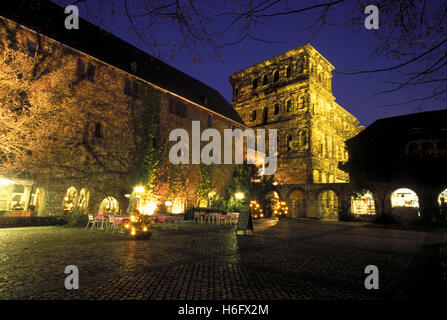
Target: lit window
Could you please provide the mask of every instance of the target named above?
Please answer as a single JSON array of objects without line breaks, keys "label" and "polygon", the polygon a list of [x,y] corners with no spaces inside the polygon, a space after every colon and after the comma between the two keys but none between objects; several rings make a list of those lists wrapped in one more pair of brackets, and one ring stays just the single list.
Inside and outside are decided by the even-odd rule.
[{"label": "lit window", "polygon": [[257,116],[257,114],[256,110],[253,110],[251,114],[250,119],[251,121],[255,121]]},{"label": "lit window", "polygon": [[95,126],[95,137],[99,138],[103,138],[103,128],[101,124],[102,123],[96,123]]},{"label": "lit window", "polygon": [[279,80],[279,72],[280,71],[276,70],[273,75],[273,81],[276,82]]},{"label": "lit window", "polygon": [[254,79],[252,85],[253,85],[253,89],[256,89],[258,85],[258,80],[256,79]]},{"label": "lit window", "polygon": [[268,82],[268,77],[269,76],[265,75],[263,77],[263,85],[266,85]]},{"label": "lit window", "polygon": [[286,142],[287,146],[287,150],[290,150],[288,151],[292,150],[292,135],[288,135],[287,138]]}]

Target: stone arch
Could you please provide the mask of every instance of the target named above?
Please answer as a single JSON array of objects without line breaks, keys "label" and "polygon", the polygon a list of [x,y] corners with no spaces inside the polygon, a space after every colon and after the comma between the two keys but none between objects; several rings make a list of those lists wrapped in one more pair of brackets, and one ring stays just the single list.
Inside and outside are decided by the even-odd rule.
[{"label": "stone arch", "polygon": [[257,116],[257,112],[256,110],[252,110],[251,114],[250,115],[250,121],[256,121]]},{"label": "stone arch", "polygon": [[286,135],[286,150],[288,150],[289,151],[293,149],[293,138],[292,133],[291,135],[290,133]]},{"label": "stone arch", "polygon": [[66,212],[68,211],[70,212],[74,210],[77,199],[78,194],[77,189],[73,186],[72,186],[68,188],[64,197],[62,206],[64,211]]},{"label": "stone arch", "polygon": [[360,190],[356,191],[351,195],[350,204],[351,202],[351,214],[368,215],[372,215],[376,214],[375,201],[373,193],[369,190],[365,189]]},{"label": "stone arch", "polygon": [[336,191],[330,188],[326,189],[323,189],[319,192],[318,197],[318,214],[321,219],[334,220],[338,220],[339,197]]},{"label": "stone arch", "polygon": [[303,146],[307,145],[308,141],[307,132],[307,130],[301,130],[298,134],[298,138],[299,144]]},{"label": "stone arch", "polygon": [[415,191],[411,189],[407,188],[398,188],[391,192],[390,200],[391,202],[391,211],[399,215],[412,216],[420,216],[419,207],[419,199]]},{"label": "stone arch", "polygon": [[262,85],[264,85],[268,84],[268,75],[264,74],[266,75],[263,75],[262,80]]},{"label": "stone arch", "polygon": [[102,200],[99,206],[99,210],[98,213],[101,214],[118,214],[119,212],[119,203],[117,199],[111,196],[108,196]]},{"label": "stone arch", "polygon": [[288,197],[288,206],[290,213],[290,217],[295,218],[299,218],[304,217],[306,216],[305,205],[305,201],[304,192],[299,189],[295,189],[290,192],[290,193]]}]

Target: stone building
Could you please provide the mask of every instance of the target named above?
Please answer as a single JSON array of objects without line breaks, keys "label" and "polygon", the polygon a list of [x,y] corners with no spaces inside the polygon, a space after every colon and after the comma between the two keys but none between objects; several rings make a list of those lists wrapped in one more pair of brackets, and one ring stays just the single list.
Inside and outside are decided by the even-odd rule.
[{"label": "stone building", "polygon": [[400,213],[406,215],[413,213],[415,217],[419,214],[429,219],[438,215],[441,209],[443,214],[446,214],[447,202],[447,169],[446,165],[447,157],[447,109],[438,111],[424,112],[387,118],[377,120],[358,135],[347,141],[347,147],[351,156],[345,169],[349,171],[353,180],[353,186],[358,190],[368,190],[373,197],[377,213]]},{"label": "stone building", "polygon": [[361,129],[356,118],[336,103],[331,88],[332,71],[334,67],[319,53],[309,44],[302,46],[242,70],[231,75],[230,80],[233,87],[233,106],[247,125],[251,127],[262,128],[273,128],[278,130],[278,167],[276,176],[282,184],[333,183],[344,183],[349,182],[349,175],[338,168],[338,162],[347,160],[348,155],[344,142],[358,133]]},{"label": "stone building", "polygon": [[287,194],[281,194],[282,198],[287,200],[292,208],[291,217],[313,216],[318,217],[332,216],[336,219],[335,193],[325,193],[318,203],[324,203],[324,206],[320,205],[320,214],[313,214],[316,200],[307,196],[305,189],[312,184],[349,183],[349,173],[339,169],[339,162],[347,162],[348,154],[344,142],[362,130],[357,119],[338,104],[333,96],[331,83],[333,66],[314,48],[309,43],[232,74],[230,80],[233,87],[233,106],[249,127],[278,129],[278,166],[276,177],[281,185],[300,185],[300,187]]},{"label": "stone building", "polygon": [[[0,8],[0,100],[1,116],[0,183],[0,210],[7,213],[16,206],[17,211],[29,212],[32,207],[35,214],[60,214],[63,210],[84,209],[92,213],[100,211],[125,212],[129,204],[129,196],[137,185],[154,188],[156,204],[172,202],[171,212],[183,212],[187,206],[196,204],[196,192],[200,177],[199,165],[182,165],[182,170],[169,164],[167,154],[172,143],[167,140],[172,129],[181,128],[191,132],[192,121],[199,121],[202,128],[215,128],[220,130],[245,127],[241,119],[231,106],[216,90],[170,66],[82,19],[79,30],[67,30],[64,26],[64,10],[48,1],[16,1],[9,6]],[[215,180],[220,181],[215,192],[222,192],[231,177],[233,165],[222,165],[213,172]]]}]

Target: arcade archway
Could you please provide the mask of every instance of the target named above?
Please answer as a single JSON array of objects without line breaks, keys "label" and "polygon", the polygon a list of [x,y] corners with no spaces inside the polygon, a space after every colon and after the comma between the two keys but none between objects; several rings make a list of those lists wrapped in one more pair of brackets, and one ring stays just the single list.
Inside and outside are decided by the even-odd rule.
[{"label": "arcade archway", "polygon": [[320,219],[334,220],[338,220],[338,199],[337,195],[334,191],[330,190],[326,190],[321,192],[318,197],[318,210]]}]

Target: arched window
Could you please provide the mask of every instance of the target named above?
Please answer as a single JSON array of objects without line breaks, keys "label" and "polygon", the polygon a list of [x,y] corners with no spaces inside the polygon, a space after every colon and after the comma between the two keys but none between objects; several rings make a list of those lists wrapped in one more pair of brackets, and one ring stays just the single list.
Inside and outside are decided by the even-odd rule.
[{"label": "arched window", "polygon": [[101,138],[105,137],[103,135],[103,127],[101,123],[99,122],[98,121],[95,125],[95,129],[94,134],[96,138]]},{"label": "arched window", "polygon": [[266,75],[264,75],[262,79],[263,86],[264,84],[265,86],[268,82],[268,76]]},{"label": "arched window", "polygon": [[87,209],[90,195],[90,193],[87,188],[82,188],[80,192],[80,195],[78,201],[78,207],[83,210]]},{"label": "arched window", "polygon": [[69,188],[68,189],[65,195],[63,203],[63,210],[66,211],[70,211],[74,210],[76,197],[77,197],[77,189],[73,186]]},{"label": "arched window", "polygon": [[256,89],[258,85],[258,80],[257,79],[253,79],[252,85],[254,90],[255,89]]},{"label": "arched window", "polygon": [[277,70],[275,70],[273,74],[273,81],[276,82],[279,80],[279,71]]},{"label": "arched window", "polygon": [[303,96],[302,95],[299,99],[299,109],[304,109],[305,107],[305,97]]},{"label": "arched window", "polygon": [[286,112],[291,112],[292,108],[292,103],[290,99],[286,101]]},{"label": "arched window", "polygon": [[257,113],[256,110],[253,110],[251,113],[250,117],[250,121],[255,121],[257,117]]},{"label": "arched window", "polygon": [[279,114],[280,110],[280,106],[278,102],[276,105],[275,103],[274,110],[274,115],[275,115]]},{"label": "arched window", "polygon": [[292,150],[292,136],[293,135],[289,134],[286,139],[286,143],[287,149],[288,151]]},{"label": "arched window", "polygon": [[307,131],[303,130],[305,131],[300,131],[298,135],[298,140],[301,146],[302,145],[307,145]]}]

